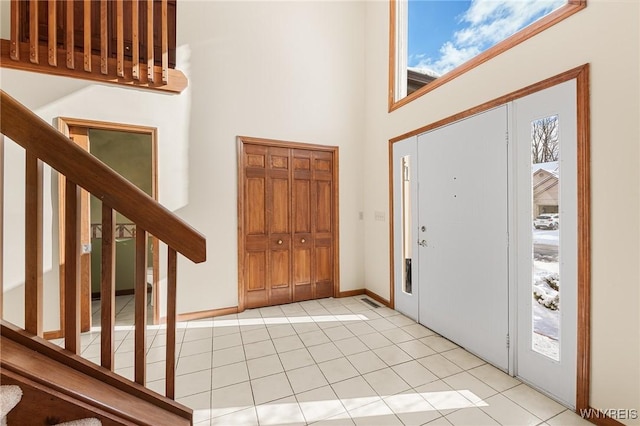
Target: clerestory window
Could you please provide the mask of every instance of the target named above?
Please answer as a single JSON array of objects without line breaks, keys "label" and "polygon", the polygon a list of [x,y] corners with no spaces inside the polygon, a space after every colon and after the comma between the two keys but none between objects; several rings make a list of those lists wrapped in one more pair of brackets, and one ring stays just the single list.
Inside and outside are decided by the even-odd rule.
[{"label": "clerestory window", "polygon": [[586,0],[390,0],[390,66],[389,111],[405,104],[505,51],[566,18],[586,6]]}]

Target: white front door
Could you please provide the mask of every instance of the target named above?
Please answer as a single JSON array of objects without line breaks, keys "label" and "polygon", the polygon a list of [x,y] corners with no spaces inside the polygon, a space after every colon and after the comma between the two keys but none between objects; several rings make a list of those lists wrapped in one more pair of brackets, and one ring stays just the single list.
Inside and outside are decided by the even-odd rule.
[{"label": "white front door", "polygon": [[517,332],[516,375],[522,379],[569,406],[575,407],[576,386],[577,332],[577,136],[576,80],[571,80],[514,101],[515,156],[516,160],[514,193],[517,219],[516,231],[517,303]]},{"label": "white front door", "polygon": [[419,291],[417,259],[418,251],[418,226],[416,222],[418,217],[417,138],[416,136],[397,142],[393,146],[393,159],[392,172],[393,180],[394,254],[394,287],[395,309],[418,322],[418,295]]},{"label": "white front door", "polygon": [[[577,134],[576,81],[572,80],[513,101],[505,105],[394,144],[393,157],[395,296],[397,309],[494,365],[507,371],[568,406],[575,407],[577,359],[577,218]],[[407,292],[407,259],[411,259],[410,288]],[[514,333],[511,357],[508,346],[509,330]]]},{"label": "white front door", "polygon": [[426,242],[419,249],[419,320],[424,325],[498,367],[508,370],[508,264],[507,107],[504,105],[418,136],[419,226],[418,240]]}]

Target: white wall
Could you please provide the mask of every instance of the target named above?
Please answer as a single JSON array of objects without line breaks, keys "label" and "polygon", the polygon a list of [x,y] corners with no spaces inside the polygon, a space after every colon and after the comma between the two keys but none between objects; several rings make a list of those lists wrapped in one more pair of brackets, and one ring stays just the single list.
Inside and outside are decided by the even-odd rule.
[{"label": "white wall", "polygon": [[[362,171],[360,154],[363,141],[364,113],[362,106],[364,95],[364,2],[223,2],[181,1],[178,6],[178,66],[189,78],[189,88],[179,96],[0,68],[0,87],[49,122],[60,116],[157,127],[159,136],[159,201],[207,236],[207,262],[195,266],[182,257],[178,267],[178,311],[182,313],[237,306],[237,171],[236,136],[242,135],[339,146],[341,291],[364,288],[363,256],[363,222],[357,217],[362,208]],[[6,181],[12,183],[5,192],[5,269],[5,282],[23,282],[22,250],[16,246],[23,243],[23,225],[15,224],[24,215],[20,148],[7,148]],[[47,193],[45,201],[45,262],[50,274],[45,277],[45,330],[56,329],[59,303],[57,269],[57,197]],[[22,324],[23,285],[5,294],[6,318]],[[2,0],[2,38],[8,38],[7,1]]]},{"label": "white wall", "polygon": [[[590,0],[586,9],[518,46],[392,113],[387,113],[388,45],[388,2],[368,2],[366,20],[366,108],[364,174],[365,214],[376,210],[388,211],[388,140],[394,137],[586,63],[591,63],[592,214],[592,358],[591,405],[598,409],[617,408],[639,409],[640,391],[640,185],[639,161],[640,73],[640,2],[627,0],[617,1]],[[365,272],[367,288],[384,297],[389,297],[389,224],[367,220],[365,224]]]},{"label": "white wall", "polygon": [[362,208],[361,153],[364,119],[363,108],[364,86],[361,77],[364,72],[364,2],[179,2],[177,22],[189,22],[179,27],[178,44],[189,46],[190,56],[181,68],[188,70],[190,105],[189,139],[199,142],[191,145],[189,169],[191,173],[190,192],[201,196],[181,212],[190,222],[199,224],[208,237],[208,264],[206,272],[180,266],[179,274],[186,281],[201,281],[200,296],[208,304],[193,300],[193,308],[207,309],[213,299],[215,307],[237,305],[237,195],[236,136],[241,135],[339,146],[340,266],[342,291],[363,287],[362,223],[358,219],[358,213]]}]

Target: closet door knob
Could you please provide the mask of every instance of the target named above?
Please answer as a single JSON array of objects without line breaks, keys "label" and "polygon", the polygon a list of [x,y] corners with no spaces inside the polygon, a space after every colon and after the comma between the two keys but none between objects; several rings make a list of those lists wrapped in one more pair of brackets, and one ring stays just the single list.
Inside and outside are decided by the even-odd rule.
[{"label": "closet door knob", "polygon": [[283,243],[283,240],[279,239],[277,243],[280,245]]},{"label": "closet door knob", "polygon": [[301,243],[305,243],[306,241],[303,237],[301,240]]}]

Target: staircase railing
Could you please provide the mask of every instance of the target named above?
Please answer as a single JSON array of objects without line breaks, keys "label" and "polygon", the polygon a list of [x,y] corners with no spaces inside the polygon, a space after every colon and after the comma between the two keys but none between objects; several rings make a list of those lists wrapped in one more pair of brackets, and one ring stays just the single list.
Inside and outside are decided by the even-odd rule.
[{"label": "staircase railing", "polygon": [[177,252],[196,263],[206,261],[206,241],[202,235],[128,181],[66,137],[3,91],[0,91],[0,129],[2,134],[26,149],[25,240],[25,331],[42,337],[43,299],[43,234],[42,230],[43,164],[47,164],[66,178],[66,193],[64,211],[64,255],[64,316],[62,320],[66,349],[75,354],[80,354],[80,305],[79,260],[81,252],[80,235],[80,187],[102,200],[102,234],[103,244],[101,264],[101,366],[114,371],[115,277],[115,211],[119,212],[136,224],[135,275],[134,295],[135,305],[135,349],[134,376],[137,383],[145,385],[146,361],[147,282],[146,275],[147,238],[149,233],[168,245],[167,291],[166,383],[166,396],[173,399],[175,394],[176,289]]}]

